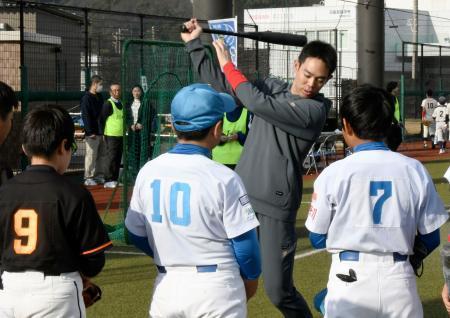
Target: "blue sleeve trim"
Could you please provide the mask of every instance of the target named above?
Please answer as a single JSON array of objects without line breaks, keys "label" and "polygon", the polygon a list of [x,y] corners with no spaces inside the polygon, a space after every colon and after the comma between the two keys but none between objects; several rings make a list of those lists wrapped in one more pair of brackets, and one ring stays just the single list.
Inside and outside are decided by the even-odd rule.
[{"label": "blue sleeve trim", "polygon": [[232,246],[238,263],[240,267],[241,276],[245,279],[250,280],[255,280],[260,276],[261,272],[261,260],[259,244],[257,238],[256,230],[253,229],[235,238],[231,239]]},{"label": "blue sleeve trim", "polygon": [[311,243],[314,248],[319,249],[326,248],[326,244],[327,234],[319,234],[312,232],[310,232],[309,237]]},{"label": "blue sleeve trim", "polygon": [[129,231],[128,230],[129,237],[132,244],[149,256],[153,258],[153,252],[148,242],[148,238],[146,237],[137,236]]},{"label": "blue sleeve trim", "polygon": [[440,242],[440,233],[439,228],[434,231],[430,233],[423,235],[419,233],[418,238],[423,242],[427,249],[428,255],[436,248],[439,246]]}]

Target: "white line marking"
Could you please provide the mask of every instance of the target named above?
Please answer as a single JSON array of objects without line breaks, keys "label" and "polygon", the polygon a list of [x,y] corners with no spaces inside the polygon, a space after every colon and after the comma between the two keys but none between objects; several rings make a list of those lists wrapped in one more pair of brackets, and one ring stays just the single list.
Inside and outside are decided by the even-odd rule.
[{"label": "white line marking", "polygon": [[130,255],[142,255],[142,256],[146,255],[145,253],[137,252],[118,251],[105,251],[106,254],[113,254]]},{"label": "white line marking", "polygon": [[295,255],[294,259],[296,260],[310,256],[321,252],[326,251],[326,249],[318,249],[316,250],[311,250],[303,253],[297,254]]}]

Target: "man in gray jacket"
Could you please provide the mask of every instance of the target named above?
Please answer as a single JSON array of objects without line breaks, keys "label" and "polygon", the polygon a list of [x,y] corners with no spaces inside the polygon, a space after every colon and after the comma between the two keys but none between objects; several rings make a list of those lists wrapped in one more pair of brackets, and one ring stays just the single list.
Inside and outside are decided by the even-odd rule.
[{"label": "man in gray jacket", "polygon": [[305,300],[295,288],[292,277],[296,244],[296,235],[295,226],[297,211],[300,205],[302,192],[302,163],[309,149],[320,134],[325,123],[331,102],[318,93],[330,78],[336,67],[336,50],[324,42],[314,41],[305,46],[295,64],[295,79],[291,85],[278,79],[270,78],[251,84],[245,77],[231,62],[230,56],[222,41],[213,42],[222,71],[209,59],[199,38],[202,30],[195,18],[185,23],[188,32],[180,34],[202,81],[210,84],[217,90],[232,94],[255,115],[241,158],[235,170],[243,181],[253,206],[260,222],[259,235],[265,289],[270,300],[286,317],[313,317]]}]

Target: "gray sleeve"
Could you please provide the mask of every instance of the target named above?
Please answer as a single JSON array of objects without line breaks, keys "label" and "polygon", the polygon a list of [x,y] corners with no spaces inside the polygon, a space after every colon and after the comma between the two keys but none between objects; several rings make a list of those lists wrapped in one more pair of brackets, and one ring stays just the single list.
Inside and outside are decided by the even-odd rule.
[{"label": "gray sleeve", "polygon": [[223,73],[218,65],[211,60],[207,54],[205,49],[200,39],[195,39],[186,43],[186,50],[190,55],[193,66],[195,70],[199,75],[202,82],[209,84],[218,91],[223,92],[234,95],[231,85],[228,84]]},{"label": "gray sleeve", "polygon": [[314,136],[320,133],[324,125],[330,105],[330,101],[319,95],[314,99],[299,99],[297,98],[290,100],[284,96],[272,95],[264,93],[250,82],[246,82],[239,85],[236,89],[236,95],[241,102],[254,114],[280,129],[297,137],[309,139],[304,133],[306,129],[316,133],[307,135]]}]

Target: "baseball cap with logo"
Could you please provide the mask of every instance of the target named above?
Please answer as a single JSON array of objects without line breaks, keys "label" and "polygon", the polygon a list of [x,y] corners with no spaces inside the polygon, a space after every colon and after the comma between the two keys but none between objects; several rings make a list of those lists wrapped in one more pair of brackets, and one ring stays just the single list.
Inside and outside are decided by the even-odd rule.
[{"label": "baseball cap with logo", "polygon": [[171,104],[172,123],[175,129],[180,132],[199,131],[211,127],[223,118],[225,112],[233,111],[236,107],[236,103],[231,95],[217,92],[213,88],[206,84],[192,84],[180,90],[175,96]]}]

